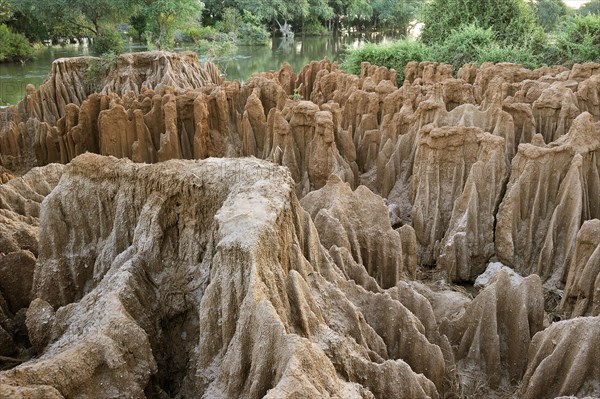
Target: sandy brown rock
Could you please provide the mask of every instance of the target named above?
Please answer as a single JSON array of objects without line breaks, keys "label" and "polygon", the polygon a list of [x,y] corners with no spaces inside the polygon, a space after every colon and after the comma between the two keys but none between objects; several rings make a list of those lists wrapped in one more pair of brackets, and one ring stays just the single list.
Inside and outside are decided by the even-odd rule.
[{"label": "sandy brown rock", "polygon": [[[294,197],[291,177],[284,169],[256,160],[209,160],[201,162],[168,161],[157,165],[145,165],[87,154],[73,160],[56,189],[47,197],[41,213],[40,254],[33,293],[56,308],[48,345],[41,358],[0,374],[3,391],[56,390],[63,396],[109,397],[114,392],[130,397],[161,394],[208,397],[296,397],[300,394],[349,397],[389,397],[397,394],[413,397],[437,397],[446,371],[441,350],[428,340],[420,320],[398,302],[364,290],[347,280],[322,249],[315,227]],[[397,309],[399,323],[387,325],[374,312],[382,301]],[[45,313],[45,304],[36,300],[27,323],[33,326],[34,312]],[[87,216],[101,223],[90,224],[68,209],[86,209]],[[42,346],[48,332],[37,326],[36,344]],[[252,173],[242,178],[238,171],[252,169]],[[432,354],[426,358],[418,355],[426,348]],[[181,345],[170,345],[176,339]]]},{"label": "sandy brown rock", "polygon": [[531,341],[528,354],[528,366],[524,376],[519,395],[524,399],[543,397],[574,396],[581,397],[597,397],[600,393],[600,366],[597,361],[599,355],[600,317],[582,317],[553,324],[545,330],[536,334]]},{"label": "sandy brown rock", "polygon": [[513,162],[510,180],[498,214],[495,242],[497,257],[505,264],[511,266],[524,276],[535,272],[545,281],[549,279],[554,284],[567,277],[565,267],[570,263],[575,246],[577,233],[585,220],[599,217],[600,208],[598,207],[600,159],[597,154],[600,149],[600,127],[594,123],[591,115],[585,112],[575,120],[568,134],[548,146],[522,145]]},{"label": "sandy brown rock", "polygon": [[195,89],[223,82],[218,70],[211,62],[201,66],[195,53],[144,52],[120,55],[113,66],[108,65],[106,76],[93,77],[93,64],[103,62],[92,57],[80,57],[59,59],[54,62],[48,80],[37,90],[32,86],[28,86],[26,96],[19,104],[4,111],[6,117],[0,118],[0,162],[11,169],[24,172],[34,166],[42,166],[51,162],[67,162],[86,151],[99,152],[98,115],[101,110],[108,108],[109,100],[99,101],[98,96],[92,94],[91,80],[97,80],[98,91],[105,95],[125,96],[129,94],[140,95],[146,88],[162,93],[169,87],[179,90]]},{"label": "sandy brown rock", "polygon": [[416,82],[426,84],[430,84],[439,83],[444,80],[452,77],[452,67],[447,64],[443,64],[432,62],[420,62],[414,61],[408,63],[405,69],[404,74],[405,81],[406,81],[412,84]]},{"label": "sandy brown rock", "polygon": [[568,83],[556,82],[542,92],[539,98],[533,104],[533,114],[536,121],[537,132],[542,134],[546,143],[554,141],[568,132],[573,121],[581,112],[578,106],[578,102],[577,95],[568,87]]},{"label": "sandy brown rock", "polygon": [[[1,363],[0,396],[69,397],[437,397],[495,395],[515,389],[527,368],[522,395],[538,396],[595,394],[596,368],[581,360],[585,354],[568,342],[555,359],[574,352],[573,368],[580,377],[545,369],[555,356],[543,348],[541,357],[524,358],[532,335],[542,328],[542,280],[549,312],[563,298],[559,312],[568,317],[597,315],[597,229],[591,220],[600,218],[598,64],[529,69],[513,64],[466,65],[453,77],[451,66],[427,62],[408,64],[401,87],[397,87],[395,71],[364,63],[360,77],[346,74],[327,59],[309,63],[296,75],[288,64],[277,71],[258,73],[244,83],[224,81],[213,65],[200,66],[195,55],[157,52],[121,56],[102,81],[94,82],[100,93],[89,94],[88,59],[59,60],[39,91],[30,85],[22,103],[2,111],[0,130],[0,206],[0,349]],[[473,299],[452,282],[473,282],[488,263],[498,259],[529,278],[511,283],[503,273]],[[55,190],[61,171],[55,165],[17,178],[36,165],[72,162]],[[564,378],[566,386],[544,386],[544,380]],[[137,163],[92,155],[86,151],[130,159]],[[203,162],[182,161],[214,157],[247,159],[210,159]],[[591,340],[572,325],[582,342]],[[40,244],[36,237],[41,213]]]},{"label": "sandy brown rock", "polygon": [[467,307],[465,312],[457,318],[444,320],[440,329],[446,335],[455,348],[455,355],[459,369],[467,376],[471,372],[482,371],[487,377],[489,385],[493,388],[508,384],[518,384],[528,364],[524,355],[528,350],[532,337],[543,328],[544,304],[541,281],[538,276],[530,276],[517,283],[512,281],[507,272],[501,271],[494,279]]},{"label": "sandy brown rock", "polygon": [[431,264],[438,258],[438,265],[446,271],[452,280],[469,280],[483,271],[485,264],[493,253],[493,242],[494,214],[500,200],[506,175],[506,167],[504,157],[504,139],[483,132],[479,129],[459,127],[446,128],[425,128],[420,131],[421,138],[415,159],[413,183],[413,209],[412,219],[420,247],[420,259],[422,264]]},{"label": "sandy brown rock", "polygon": [[568,274],[564,293],[560,307],[560,311],[569,318],[583,316],[596,316],[600,315],[600,220],[592,219],[584,222],[577,235],[574,253],[568,268]]},{"label": "sandy brown rock", "polygon": [[26,349],[28,345],[27,330],[25,323],[25,312],[30,303],[34,269],[38,252],[38,218],[42,200],[56,185],[62,173],[63,165],[52,164],[45,167],[33,169],[24,176],[12,179],[0,186],[0,356],[8,356],[8,358],[0,358],[0,370],[13,367],[19,363],[19,356],[28,356]]},{"label": "sandy brown rock", "polygon": [[296,193],[300,197],[313,190],[318,189],[324,186],[329,176],[334,175],[338,176],[341,180],[354,183],[355,177],[351,166],[340,154],[335,142],[333,115],[328,111],[320,111],[318,106],[308,101],[289,102],[282,111],[275,109],[269,115],[268,123],[271,140],[271,151],[268,158],[274,162],[289,168],[296,183]]},{"label": "sandy brown rock", "polygon": [[0,184],[2,184],[6,183],[10,180],[14,178],[14,176],[5,168],[1,166],[0,167]]},{"label": "sandy brown rock", "polygon": [[[410,249],[404,250],[403,246],[410,247],[416,243],[408,237],[403,244],[400,234],[391,227],[387,210],[382,198],[373,193],[364,186],[359,186],[354,192],[348,183],[343,183],[339,178],[332,176],[324,187],[310,193],[302,199],[301,205],[311,216],[319,233],[320,240],[327,250],[333,247],[344,248],[349,251],[356,262],[364,267],[383,289],[393,287],[401,278],[414,278],[416,274],[416,256],[410,256]],[[416,248],[412,247],[412,253],[416,253]]]}]

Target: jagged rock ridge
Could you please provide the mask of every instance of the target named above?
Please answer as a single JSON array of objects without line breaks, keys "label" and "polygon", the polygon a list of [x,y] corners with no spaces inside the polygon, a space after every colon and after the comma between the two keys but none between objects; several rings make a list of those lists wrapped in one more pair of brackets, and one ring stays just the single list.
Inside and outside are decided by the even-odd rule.
[{"label": "jagged rock ridge", "polygon": [[[109,395],[105,385],[128,397],[192,397],[191,391],[209,397],[291,397],[309,392],[316,397],[395,397],[400,385],[404,396],[494,395],[499,389],[527,397],[562,395],[598,395],[598,366],[574,348],[594,346],[594,335],[578,331],[597,324],[598,250],[596,219],[600,218],[600,119],[597,63],[530,70],[511,64],[465,65],[454,78],[450,66],[433,63],[409,63],[402,86],[397,88],[396,72],[364,63],[360,77],[345,74],[327,60],[311,62],[296,75],[287,64],[276,72],[257,74],[244,84],[222,80],[212,65],[201,69],[193,56],[151,53],[121,57],[96,94],[73,92],[71,81],[84,79],[85,60],[59,61],[50,81],[11,110],[0,128],[0,162],[9,170],[0,174],[5,185],[34,165],[71,162],[66,175],[44,203],[39,245],[37,241],[37,219],[5,228],[11,254],[36,245],[40,251],[27,258],[28,270],[20,288],[0,286],[2,295],[19,298],[17,314],[6,306],[3,338],[24,361],[34,353],[42,356],[0,375],[3,393],[45,397]],[[451,282],[472,282],[496,259],[528,278],[514,283],[503,271],[473,299],[450,284],[430,281],[432,272]],[[90,358],[87,369],[75,360],[68,364],[74,375],[54,383],[52,367],[69,359]],[[39,107],[44,93],[62,93],[51,113]],[[250,156],[265,159],[290,171],[256,160],[174,161],[213,157],[236,158]],[[581,377],[570,376],[557,362],[565,351],[576,355],[568,365]],[[91,152],[158,165],[140,165],[84,154]],[[580,322],[547,324],[554,318],[584,316]],[[168,344],[183,337],[193,337],[178,349]],[[12,231],[25,231],[29,241],[16,239]],[[554,374],[565,377],[557,384],[545,384]],[[547,345],[558,338],[563,344],[555,351]],[[13,195],[2,206],[15,208]],[[79,211],[98,224],[76,216]],[[17,295],[32,286],[31,295]]]}]

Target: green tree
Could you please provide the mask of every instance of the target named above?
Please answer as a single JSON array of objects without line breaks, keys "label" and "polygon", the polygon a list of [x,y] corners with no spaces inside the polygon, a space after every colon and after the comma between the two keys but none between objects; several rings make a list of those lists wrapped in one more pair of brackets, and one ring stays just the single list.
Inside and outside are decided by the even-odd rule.
[{"label": "green tree", "polygon": [[534,36],[539,34],[539,26],[530,6],[522,0],[433,0],[426,4],[423,10],[423,20],[425,24],[421,36],[423,41],[427,43],[437,43],[441,42],[450,35],[453,29],[457,29],[463,25],[475,23],[483,29],[491,28],[500,41],[511,44],[518,44]]},{"label": "green tree", "polygon": [[369,1],[365,0],[330,0],[329,4],[332,9],[334,14],[333,19],[333,30],[336,31],[341,28],[343,23],[347,24],[347,27],[360,25],[366,21],[370,21],[373,16],[373,9]]},{"label": "green tree", "polygon": [[578,11],[581,15],[585,16],[590,14],[594,14],[598,16],[600,16],[600,1],[596,0],[591,0],[580,7]]},{"label": "green tree", "polygon": [[11,31],[5,24],[0,24],[0,62],[5,61],[10,61],[25,60],[31,58],[33,53],[33,49],[25,36]]},{"label": "green tree", "polygon": [[395,29],[405,31],[409,23],[415,16],[417,3],[404,0],[374,0],[372,5],[374,16],[381,25],[382,27]]},{"label": "green tree", "polygon": [[227,7],[223,12],[221,20],[216,23],[215,26],[219,31],[226,33],[231,33],[237,35],[242,24],[244,22],[242,16],[238,10],[238,9],[231,7]]},{"label": "green tree", "polygon": [[208,22],[212,24],[217,21],[222,20],[224,12],[228,9],[237,9],[241,11],[239,0],[204,0],[203,17],[203,21]]},{"label": "green tree", "polygon": [[241,9],[247,10],[264,22],[269,23],[273,21],[276,21],[280,27],[289,21],[309,16],[310,8],[309,0],[301,0],[294,2],[287,0],[240,0],[239,5]]},{"label": "green tree", "polygon": [[556,52],[555,57],[552,61],[555,63],[572,63],[592,61],[600,62],[600,19],[597,15],[591,14],[584,16],[577,15],[564,21],[559,28],[556,42],[551,48],[551,53]]},{"label": "green tree", "polygon": [[12,15],[12,11],[10,2],[7,0],[0,0],[0,23],[4,22],[10,19]]},{"label": "green tree", "polygon": [[40,23],[50,35],[61,34],[68,36],[101,36],[103,28],[126,19],[132,14],[134,4],[132,0],[20,0],[15,4],[18,11],[31,23]]},{"label": "green tree", "polygon": [[146,37],[149,43],[159,48],[170,48],[174,45],[175,37],[175,31],[186,24],[191,23],[198,22],[201,17],[203,7],[203,3],[198,0],[144,0],[137,5],[139,9],[138,13],[144,17],[146,21],[145,32]]},{"label": "green tree", "polygon": [[572,12],[562,0],[536,0],[531,4],[535,13],[539,24],[541,25],[546,32],[550,32],[554,30],[559,23],[568,15]]}]

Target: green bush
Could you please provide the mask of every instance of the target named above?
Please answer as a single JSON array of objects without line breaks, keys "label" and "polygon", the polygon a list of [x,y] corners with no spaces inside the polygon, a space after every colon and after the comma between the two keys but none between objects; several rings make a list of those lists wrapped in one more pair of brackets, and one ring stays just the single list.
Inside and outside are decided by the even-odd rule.
[{"label": "green bush", "polygon": [[367,61],[372,64],[395,69],[398,74],[398,80],[402,82],[404,69],[407,63],[411,61],[421,61],[432,60],[431,50],[426,45],[419,41],[402,40],[389,44],[375,44],[369,43],[357,49],[348,52],[341,66],[346,72],[356,74],[360,73],[361,67],[361,62]]},{"label": "green bush", "polygon": [[244,45],[254,45],[267,46],[270,42],[270,35],[264,26],[260,25],[255,25],[247,22],[243,22],[241,26],[239,32],[239,44]]},{"label": "green bush", "polygon": [[215,27],[220,31],[224,33],[233,34],[237,34],[240,28],[243,21],[242,17],[238,10],[232,7],[228,7],[223,10],[222,19],[215,24]]},{"label": "green bush", "polygon": [[210,41],[217,40],[220,32],[213,27],[209,26],[193,26],[189,27],[183,31],[184,42],[189,43],[198,43],[203,40],[206,41]]},{"label": "green bush", "polygon": [[303,35],[312,36],[319,36],[326,35],[330,34],[329,30],[321,23],[318,21],[311,21],[307,23],[306,22],[302,29],[302,33]]},{"label": "green bush", "polygon": [[503,45],[496,43],[492,43],[491,45],[481,48],[476,60],[474,62],[479,65],[485,62],[491,62],[496,63],[503,62],[507,62],[520,64],[528,68],[533,69],[541,66],[539,59],[527,49],[519,47]]},{"label": "green bush", "polygon": [[207,26],[190,28],[183,32],[185,41],[194,45],[194,50],[201,55],[205,55],[211,58],[220,57],[224,57],[232,55],[237,49],[235,43],[236,37],[236,33],[227,34],[219,31],[213,27]]},{"label": "green bush", "polygon": [[0,24],[0,61],[10,61],[25,60],[33,57],[33,49],[26,37],[20,34],[12,32],[5,24]]},{"label": "green bush", "polygon": [[452,31],[448,38],[440,44],[432,46],[433,57],[436,61],[451,64],[455,70],[464,64],[477,61],[482,48],[486,48],[491,46],[496,43],[496,39],[495,34],[491,28],[485,29],[473,24],[469,24]]},{"label": "green bush", "polygon": [[211,42],[206,50],[206,55],[210,58],[215,58],[228,57],[233,55],[237,51],[237,47],[233,40],[227,40],[223,41],[217,41]]},{"label": "green bush", "polygon": [[117,30],[113,28],[109,28],[104,30],[101,35],[95,38],[91,47],[92,52],[96,55],[101,55],[111,53],[119,54],[124,52],[124,46],[125,42],[121,34]]},{"label": "green bush", "polygon": [[533,9],[539,24],[547,32],[553,31],[560,22],[562,20],[569,15],[574,13],[564,2],[563,0],[538,0],[530,3]]},{"label": "green bush", "polygon": [[485,62],[507,62],[518,63],[530,68],[534,68],[542,65],[537,55],[531,51],[530,45],[516,46],[508,45],[498,40],[497,35],[491,28],[485,29],[474,24],[469,24],[452,31],[442,43],[427,45],[419,41],[401,40],[395,43],[382,45],[368,44],[358,49],[352,50],[347,54],[342,66],[345,71],[356,74],[360,73],[361,62],[367,61],[373,64],[395,69],[398,73],[399,83],[403,80],[404,67],[411,61],[433,61],[452,65],[455,72],[464,64],[473,62],[479,65]]},{"label": "green bush", "polygon": [[509,44],[521,45],[524,38],[529,37],[540,29],[533,14],[531,7],[522,0],[433,0],[425,4],[423,11],[423,21],[425,25],[422,32],[422,40],[427,44],[441,43],[451,34],[452,30],[464,25],[475,24],[484,28],[491,28],[499,41]]},{"label": "green bush", "polygon": [[258,18],[248,11],[245,10],[243,16],[243,21],[239,28],[238,43],[242,45],[260,45],[265,46],[270,43],[270,34]]},{"label": "green bush", "polygon": [[88,92],[95,92],[99,90],[102,80],[105,78],[112,68],[116,67],[118,58],[118,55],[112,52],[107,52],[96,58],[90,58],[83,83]]},{"label": "green bush", "polygon": [[600,2],[599,2],[595,0],[591,0],[581,6],[578,10],[578,13],[583,16],[591,14],[595,14],[596,16],[600,16]]},{"label": "green bush", "polygon": [[524,40],[522,45],[507,45],[498,40],[495,32],[490,28],[485,29],[473,24],[469,24],[461,27],[453,31],[443,43],[431,46],[432,58],[436,61],[451,64],[456,72],[463,65],[467,63],[475,63],[479,65],[485,62],[507,62],[523,64],[525,66],[534,68],[540,65],[532,50],[533,46],[541,46],[537,39],[531,38]]},{"label": "green bush", "polygon": [[585,16],[574,16],[563,23],[559,29],[556,39],[556,43],[548,48],[549,57],[553,62],[560,63],[579,63],[591,61],[600,61],[600,19],[597,15],[590,14]]}]

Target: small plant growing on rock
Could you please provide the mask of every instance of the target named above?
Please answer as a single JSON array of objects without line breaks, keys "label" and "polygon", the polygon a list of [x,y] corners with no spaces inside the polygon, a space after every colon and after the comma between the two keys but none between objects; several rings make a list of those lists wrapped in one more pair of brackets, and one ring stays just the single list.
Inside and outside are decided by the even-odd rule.
[{"label": "small plant growing on rock", "polygon": [[102,81],[113,67],[116,67],[118,55],[112,52],[108,52],[97,58],[91,58],[88,64],[84,79],[85,90],[90,93],[98,91]]},{"label": "small plant growing on rock", "polygon": [[293,94],[289,95],[289,98],[293,100],[300,100],[302,99],[302,95],[300,93],[298,88],[295,88]]}]

